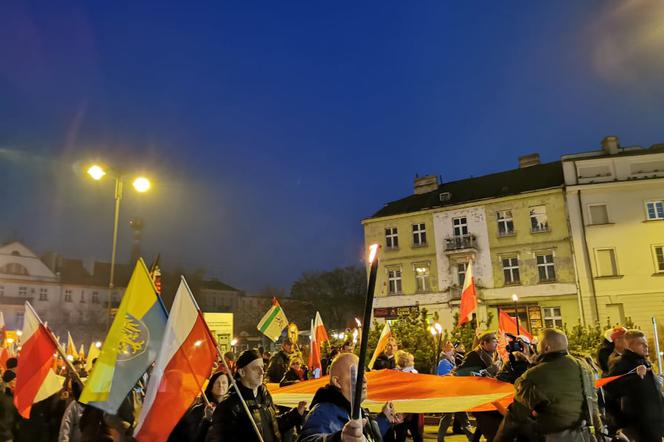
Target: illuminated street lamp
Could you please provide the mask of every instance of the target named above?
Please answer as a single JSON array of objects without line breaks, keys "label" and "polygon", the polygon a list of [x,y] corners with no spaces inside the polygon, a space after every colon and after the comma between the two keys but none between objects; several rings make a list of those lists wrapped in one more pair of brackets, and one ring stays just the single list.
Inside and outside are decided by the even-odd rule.
[{"label": "illuminated street lamp", "polygon": [[515,309],[515,314],[516,326],[517,336],[521,335],[520,334],[519,322],[518,309],[518,297],[516,294],[512,294],[512,299],[514,303]]},{"label": "illuminated street lamp", "polygon": [[[112,300],[112,291],[114,287],[115,266],[117,245],[117,241],[119,222],[120,203],[123,195],[123,175],[116,173],[112,171],[108,171],[98,164],[93,164],[87,170],[88,175],[95,180],[99,181],[105,177],[110,172],[115,181],[115,191],[114,195],[115,203],[113,231],[112,253],[111,258],[109,284],[108,309],[108,323],[109,329],[111,324]],[[140,193],[146,193],[151,187],[151,183],[149,179],[143,176],[140,176],[135,178],[132,184],[135,190]]]}]

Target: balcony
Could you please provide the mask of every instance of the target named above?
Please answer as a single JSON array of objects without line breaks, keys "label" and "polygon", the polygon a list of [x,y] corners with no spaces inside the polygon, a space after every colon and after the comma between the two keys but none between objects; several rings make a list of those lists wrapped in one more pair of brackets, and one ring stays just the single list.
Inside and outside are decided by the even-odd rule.
[{"label": "balcony", "polygon": [[475,236],[468,234],[470,235],[457,236],[453,236],[445,239],[445,252],[449,254],[464,253],[470,251],[477,251],[477,242]]}]

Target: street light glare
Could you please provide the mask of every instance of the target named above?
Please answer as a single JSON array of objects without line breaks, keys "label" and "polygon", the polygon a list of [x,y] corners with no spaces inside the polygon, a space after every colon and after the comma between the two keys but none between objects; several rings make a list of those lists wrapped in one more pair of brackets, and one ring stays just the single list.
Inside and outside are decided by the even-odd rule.
[{"label": "street light glare", "polygon": [[95,164],[90,167],[87,171],[88,174],[95,180],[100,180],[107,174],[101,166]]},{"label": "street light glare", "polygon": [[133,187],[134,187],[136,191],[143,193],[148,191],[149,190],[151,186],[151,182],[145,177],[137,177],[133,182]]},{"label": "street light glare", "polygon": [[515,294],[512,295],[512,300],[513,302],[517,302],[518,300],[518,296]]}]

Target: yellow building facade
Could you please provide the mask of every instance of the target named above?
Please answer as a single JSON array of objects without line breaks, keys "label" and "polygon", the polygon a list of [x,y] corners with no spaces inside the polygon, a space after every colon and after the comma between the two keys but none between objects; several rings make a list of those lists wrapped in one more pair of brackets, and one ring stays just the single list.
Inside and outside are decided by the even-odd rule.
[{"label": "yellow building facade", "polygon": [[617,137],[607,137],[603,142],[603,150],[563,157],[567,202],[584,318],[587,323],[622,324],[629,318],[640,328],[650,331],[653,316],[660,322],[664,322],[664,145],[656,145],[646,149],[638,147],[621,148]]},{"label": "yellow building facade", "polygon": [[544,327],[571,328],[580,321],[580,307],[577,293],[576,278],[565,204],[565,194],[563,185],[553,188],[494,199],[486,204],[487,219],[494,287],[484,291],[484,307],[496,315],[499,308],[514,316],[515,308],[511,295],[517,294],[518,299],[518,310],[520,322],[532,333],[536,334]]}]

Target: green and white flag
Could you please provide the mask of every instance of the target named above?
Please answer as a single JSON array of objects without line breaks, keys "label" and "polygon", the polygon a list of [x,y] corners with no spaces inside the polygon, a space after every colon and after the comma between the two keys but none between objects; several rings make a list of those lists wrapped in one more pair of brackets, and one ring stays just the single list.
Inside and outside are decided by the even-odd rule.
[{"label": "green and white flag", "polygon": [[257,326],[258,330],[274,342],[276,342],[284,329],[288,326],[288,321],[276,298],[273,298],[272,306],[263,317]]}]

